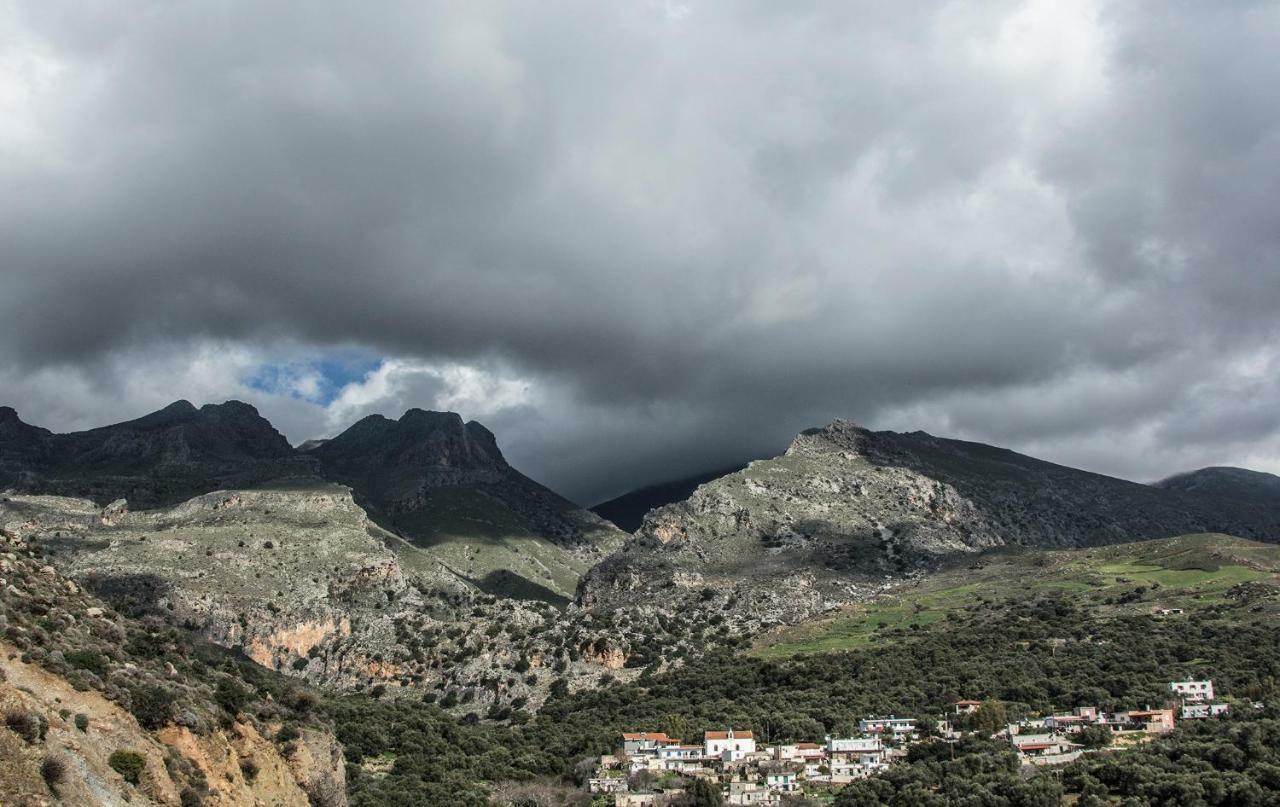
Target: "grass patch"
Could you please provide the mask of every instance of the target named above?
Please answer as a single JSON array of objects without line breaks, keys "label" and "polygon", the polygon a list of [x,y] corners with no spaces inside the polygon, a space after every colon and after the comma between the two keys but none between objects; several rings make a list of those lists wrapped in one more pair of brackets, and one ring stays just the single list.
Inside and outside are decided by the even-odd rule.
[{"label": "grass patch", "polygon": [[1228,590],[1245,583],[1265,582],[1280,585],[1280,548],[1223,536],[1196,535],[1101,548],[1011,553],[996,552],[983,556],[981,564],[969,562],[904,586],[834,618],[829,617],[784,628],[759,640],[751,654],[771,660],[800,654],[843,651],[880,643],[891,644],[904,636],[900,630],[925,629],[954,610],[989,600],[1025,599],[1041,593],[1078,594],[1101,618],[1119,613],[1149,612],[1157,607],[1202,608],[1229,604]]}]

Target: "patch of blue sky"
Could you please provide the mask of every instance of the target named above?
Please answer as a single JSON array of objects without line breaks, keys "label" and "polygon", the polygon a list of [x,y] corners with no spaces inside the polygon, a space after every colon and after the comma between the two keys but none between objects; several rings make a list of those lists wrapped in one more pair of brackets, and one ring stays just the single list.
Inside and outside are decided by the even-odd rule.
[{"label": "patch of blue sky", "polygon": [[384,359],[368,352],[356,350],[342,350],[304,359],[260,365],[242,381],[250,388],[274,395],[284,395],[324,406],[333,401],[347,385],[363,380],[382,365]]}]

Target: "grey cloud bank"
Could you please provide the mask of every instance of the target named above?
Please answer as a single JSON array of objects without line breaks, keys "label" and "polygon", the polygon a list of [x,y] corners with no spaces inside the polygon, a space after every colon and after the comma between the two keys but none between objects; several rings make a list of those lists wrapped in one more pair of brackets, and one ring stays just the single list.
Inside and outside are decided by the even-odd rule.
[{"label": "grey cloud bank", "polygon": [[[581,501],[780,449],[794,431],[838,417],[993,442],[1095,470],[1146,480],[1207,463],[1280,470],[1280,62],[1280,8],[1271,3],[994,3],[990,4],[754,3],[435,3],[226,5],[15,3],[0,11],[0,386],[28,421],[65,430],[132,416],[176,398],[251,400],[295,441],[331,433],[371,410],[395,415],[412,405],[456,409],[491,426],[516,466]],[[330,401],[309,393],[306,368],[334,351],[356,349],[387,360]],[[248,383],[258,367],[299,366],[296,386],[264,389]]]}]

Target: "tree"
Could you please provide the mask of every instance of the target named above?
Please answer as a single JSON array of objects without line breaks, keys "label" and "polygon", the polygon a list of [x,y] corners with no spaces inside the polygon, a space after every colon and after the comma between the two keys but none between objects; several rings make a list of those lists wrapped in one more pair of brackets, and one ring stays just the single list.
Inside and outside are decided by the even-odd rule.
[{"label": "tree", "polygon": [[688,797],[687,801],[690,807],[719,807],[724,804],[723,796],[719,787],[711,782],[703,779],[696,779],[686,792]]},{"label": "tree", "polygon": [[684,739],[688,740],[689,724],[687,719],[684,715],[677,713],[668,713],[661,718],[658,723],[659,730],[665,733],[671,738]]},{"label": "tree", "polygon": [[1006,728],[1007,724],[1007,713],[1003,703],[996,700],[987,700],[982,703],[973,715],[972,722],[974,730],[984,737],[989,737]]},{"label": "tree", "polygon": [[249,698],[249,693],[239,682],[229,678],[222,678],[217,684],[214,695],[214,700],[234,717],[247,705]]},{"label": "tree", "polygon": [[1110,745],[1112,741],[1112,732],[1105,726],[1087,726],[1080,731],[1078,735],[1078,740],[1080,744],[1087,748],[1094,749],[1102,748]]},{"label": "tree", "polygon": [[134,690],[131,695],[131,712],[143,728],[150,730],[155,730],[163,727],[168,723],[172,716],[174,706],[173,697],[164,687],[156,686],[150,686]]}]

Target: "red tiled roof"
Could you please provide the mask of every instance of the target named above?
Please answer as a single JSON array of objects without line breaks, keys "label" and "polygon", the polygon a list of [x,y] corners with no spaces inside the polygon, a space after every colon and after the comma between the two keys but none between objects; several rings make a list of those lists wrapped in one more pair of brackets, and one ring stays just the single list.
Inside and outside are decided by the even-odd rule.
[{"label": "red tiled roof", "polygon": [[[706,731],[704,734],[704,740],[719,740],[730,739],[730,732],[726,731]],[[736,731],[732,731],[733,739],[753,739],[753,735],[752,731]]]},{"label": "red tiled roof", "polygon": [[821,746],[815,743],[797,743],[795,747],[798,749],[810,750],[815,749],[819,749]]},{"label": "red tiled roof", "polygon": [[982,701],[972,700],[959,700],[955,702],[954,701],[954,705],[980,705]]},{"label": "red tiled roof", "polygon": [[1052,744],[1046,743],[1029,743],[1018,746],[1019,750],[1044,750],[1050,748]]},{"label": "red tiled roof", "polygon": [[623,737],[624,741],[632,741],[637,740],[641,741],[648,740],[658,742],[679,742],[679,740],[674,740],[668,737],[665,733],[657,732],[639,732],[637,733],[623,733]]}]

